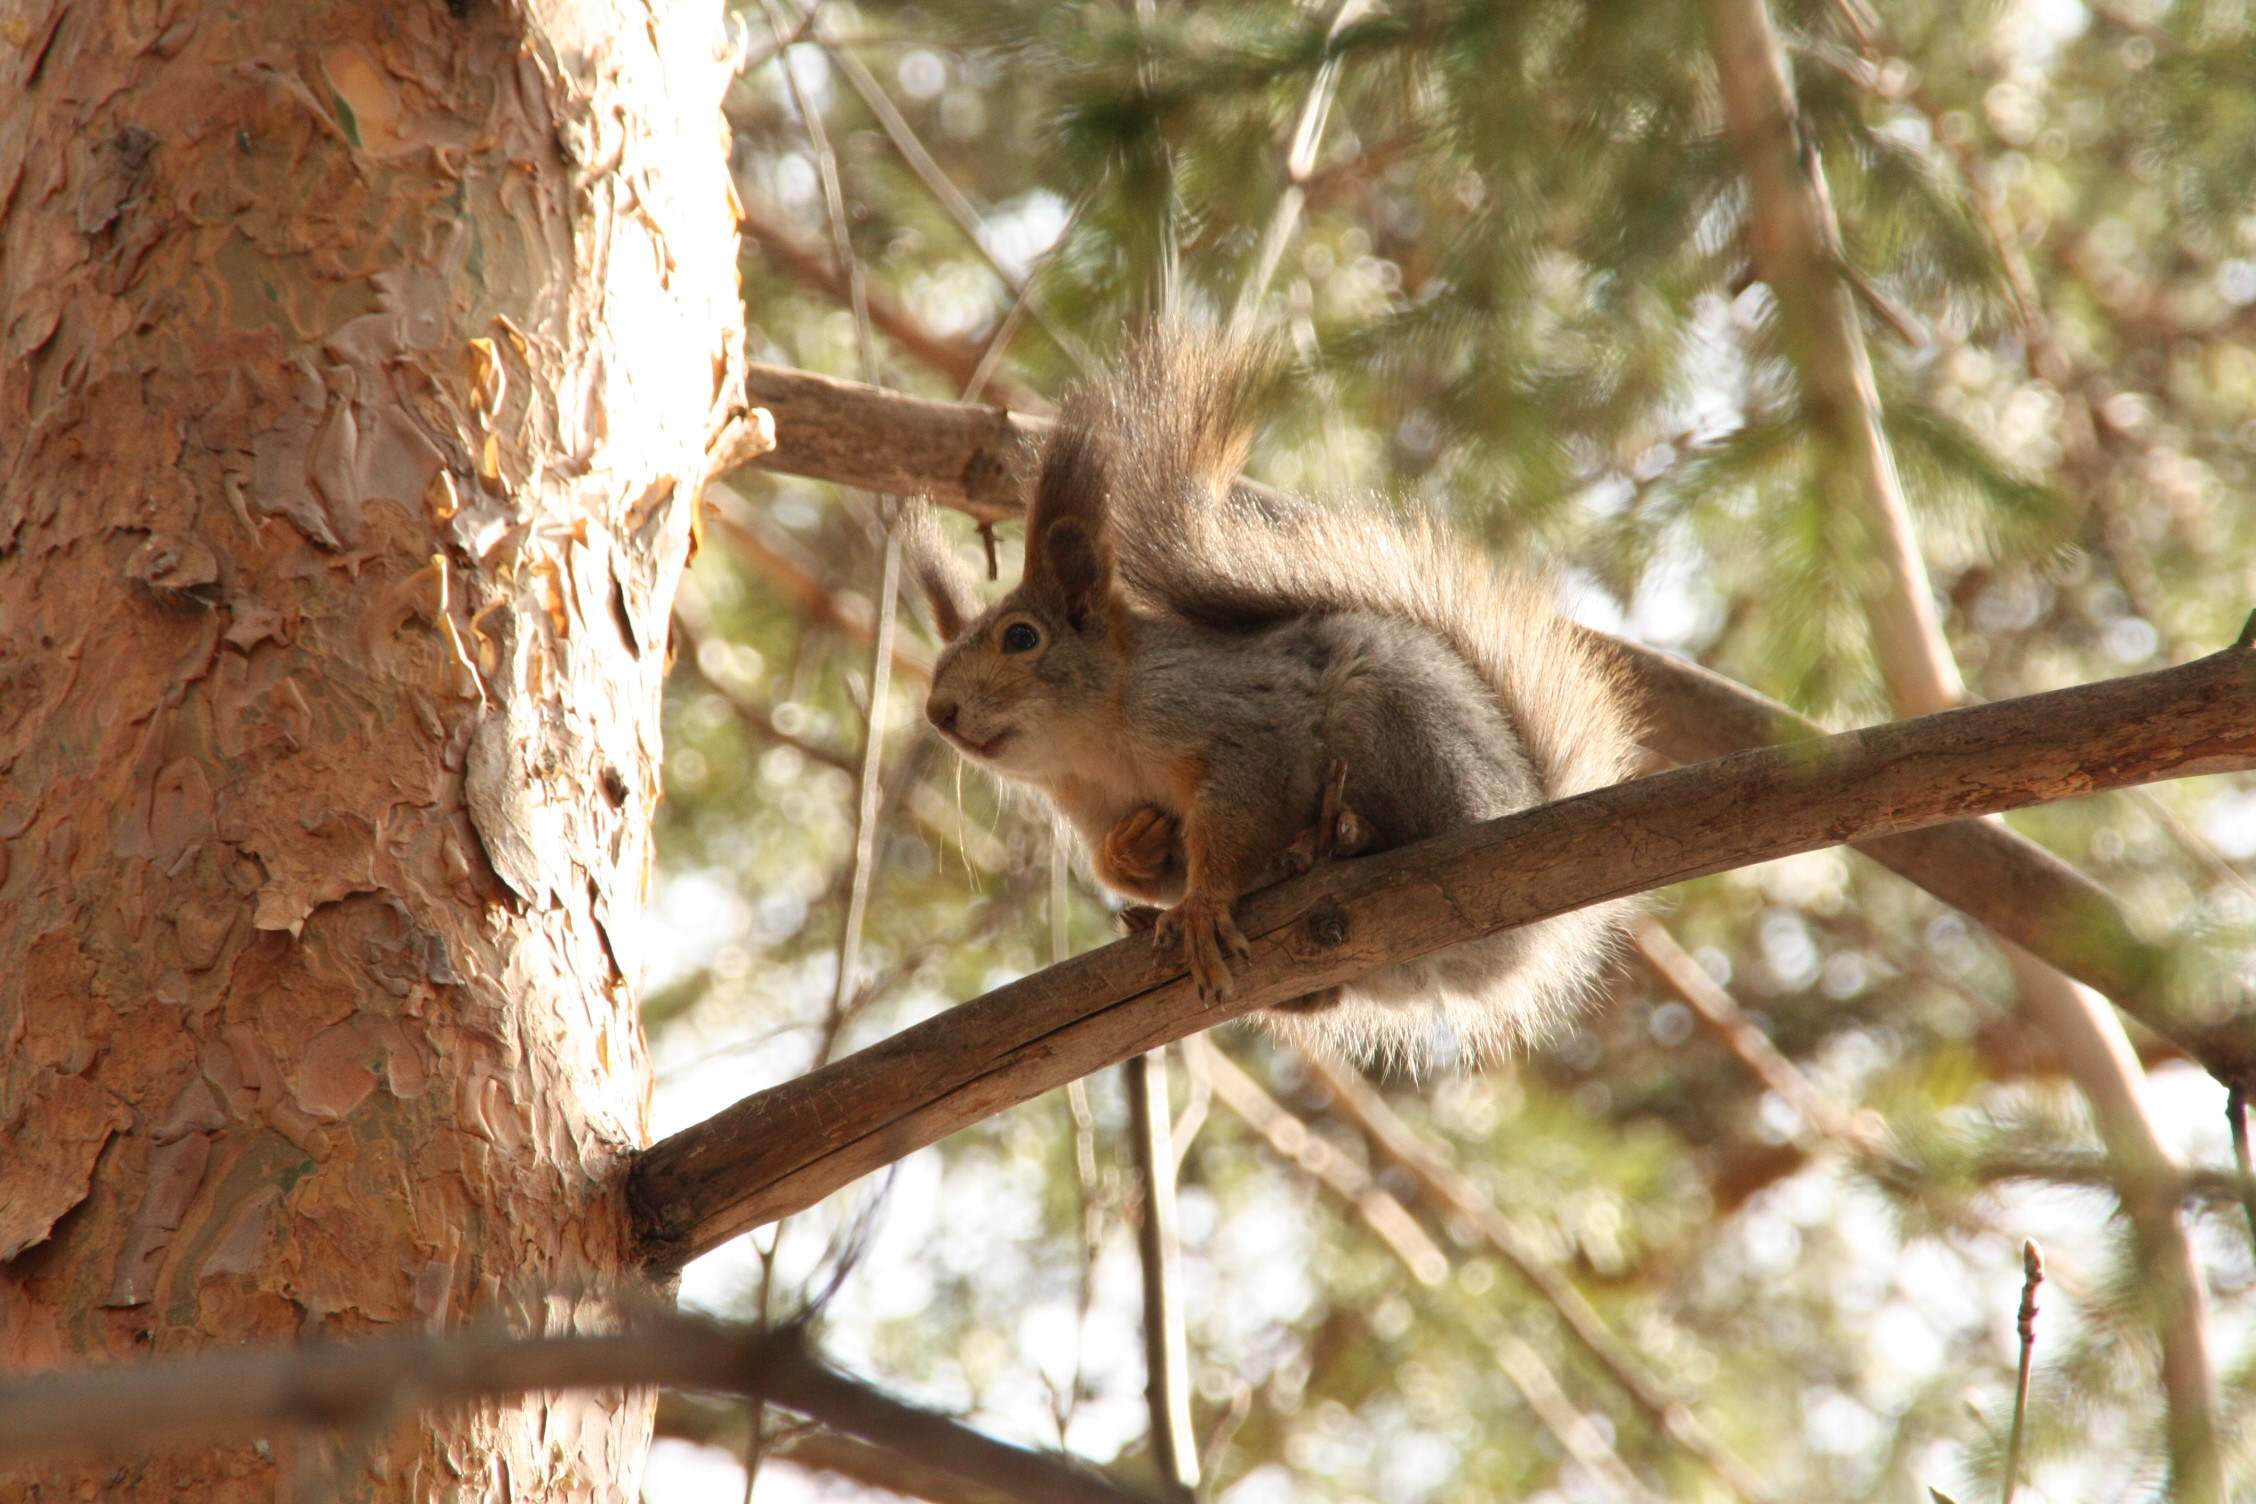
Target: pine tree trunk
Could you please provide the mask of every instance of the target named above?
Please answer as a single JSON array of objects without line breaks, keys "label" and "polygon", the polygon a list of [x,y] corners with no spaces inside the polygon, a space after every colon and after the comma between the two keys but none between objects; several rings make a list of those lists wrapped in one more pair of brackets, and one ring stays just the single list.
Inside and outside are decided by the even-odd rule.
[{"label": "pine tree trunk", "polygon": [[[204,1347],[435,1327],[485,1317],[548,1333],[596,1325],[629,1246],[618,1166],[647,1136],[648,1069],[635,1008],[637,915],[646,882],[668,617],[710,440],[740,400],[742,322],[718,99],[726,78],[717,8],[558,3],[74,5],[10,7],[0,95],[0,1370],[119,1361]],[[412,1418],[323,1443],[220,1446],[0,1478],[0,1498],[247,1499],[636,1498],[650,1396],[609,1394]]]}]

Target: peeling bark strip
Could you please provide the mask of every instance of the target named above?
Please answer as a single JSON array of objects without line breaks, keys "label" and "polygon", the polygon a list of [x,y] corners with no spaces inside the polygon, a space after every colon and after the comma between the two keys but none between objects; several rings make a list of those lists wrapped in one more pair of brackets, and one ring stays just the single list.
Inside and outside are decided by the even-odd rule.
[{"label": "peeling bark strip", "polygon": [[1370,859],[1344,862],[1244,900],[1238,922],[1255,949],[1233,1000],[1203,1007],[1178,968],[1140,937],[1108,946],[989,993],[833,1065],[755,1095],[646,1151],[634,1168],[630,1190],[649,1259],[669,1268],[736,1235],[804,1207],[876,1167],[1089,1071],[1248,1012],[1467,939],[1589,904],[1796,852],[2164,778],[2256,767],[2256,650],[2242,644],[2178,668],[1734,755],[1521,813]]},{"label": "peeling bark strip", "polygon": [[[556,1334],[603,1318],[545,1293],[614,1279],[631,1250],[618,1166],[647,1136],[648,1067],[634,1007],[633,919],[646,875],[666,628],[696,492],[712,463],[759,447],[740,387],[742,321],[719,100],[726,78],[718,5],[642,9],[600,0],[503,5],[79,5],[31,0],[0,57],[0,1157],[0,1372],[488,1317]],[[635,1498],[649,1404],[613,1393],[432,1416],[334,1453],[206,1447],[103,1469],[12,1473],[0,1498],[265,1500],[296,1486],[344,1500]]]}]

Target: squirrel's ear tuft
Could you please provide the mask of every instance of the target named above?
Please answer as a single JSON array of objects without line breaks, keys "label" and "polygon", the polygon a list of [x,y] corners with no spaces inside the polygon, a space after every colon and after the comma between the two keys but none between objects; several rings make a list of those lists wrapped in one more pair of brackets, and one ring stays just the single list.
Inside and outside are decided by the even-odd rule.
[{"label": "squirrel's ear tuft", "polygon": [[1098,604],[1110,583],[1109,507],[1113,464],[1111,437],[1086,427],[1060,424],[1044,451],[1028,513],[1024,585],[1058,594],[1078,629],[1088,608]]},{"label": "squirrel's ear tuft", "polygon": [[907,569],[927,607],[934,626],[943,641],[954,641],[983,608],[977,580],[950,544],[930,503],[921,500],[910,503],[903,511],[896,527]]},{"label": "squirrel's ear tuft", "polygon": [[1074,628],[1081,631],[1102,605],[1111,584],[1112,564],[1102,536],[1077,518],[1057,519],[1044,529],[1041,544],[1044,583],[1058,595]]}]

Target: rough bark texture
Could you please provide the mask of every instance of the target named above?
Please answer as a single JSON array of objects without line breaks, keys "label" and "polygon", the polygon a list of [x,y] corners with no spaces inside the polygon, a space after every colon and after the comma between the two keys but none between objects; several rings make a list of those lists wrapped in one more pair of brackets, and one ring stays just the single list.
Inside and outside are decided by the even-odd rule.
[{"label": "rough bark texture", "polygon": [[1177,958],[1158,954],[1139,936],[1016,981],[800,1078],[755,1094],[649,1149],[633,1167],[633,1197],[652,1264],[670,1268],[743,1232],[805,1207],[878,1166],[1090,1071],[1241,1015],[1479,935],[1755,861],[2141,782],[2256,766],[2256,648],[2240,645],[2182,667],[1751,752],[1620,784],[1378,855],[1339,863],[1242,899],[1236,917],[1253,950],[1228,1001],[1199,1001]]},{"label": "rough bark texture", "polygon": [[[551,1335],[591,1324],[589,1292],[617,1274],[629,1245],[617,1167],[646,1137],[647,1064],[632,1001],[668,614],[710,441],[740,407],[741,322],[717,99],[725,79],[716,8],[584,5],[67,5],[11,7],[0,74],[0,1162],[0,1367],[16,1371],[236,1344],[445,1326],[477,1313]],[[126,1453],[98,1468],[0,1474],[0,1498],[270,1499],[285,1480],[327,1498],[635,1498],[649,1400],[612,1393],[490,1403],[321,1446]]]}]

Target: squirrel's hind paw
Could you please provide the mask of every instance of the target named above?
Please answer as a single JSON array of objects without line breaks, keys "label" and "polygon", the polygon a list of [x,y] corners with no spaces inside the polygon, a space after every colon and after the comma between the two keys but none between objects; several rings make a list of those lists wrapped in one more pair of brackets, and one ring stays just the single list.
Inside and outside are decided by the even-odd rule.
[{"label": "squirrel's hind paw", "polygon": [[1287,873],[1298,876],[1331,859],[1356,855],[1367,848],[1372,838],[1368,824],[1345,804],[1344,792],[1347,766],[1343,759],[1334,759],[1329,766],[1315,823],[1301,832],[1286,848],[1282,858]]},{"label": "squirrel's hind paw", "polygon": [[1163,949],[1177,947],[1202,999],[1210,1002],[1230,997],[1234,985],[1227,957],[1251,959],[1252,948],[1235,924],[1228,901],[1194,894],[1159,915],[1153,929],[1155,945]]}]

